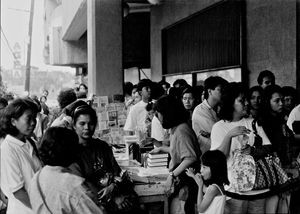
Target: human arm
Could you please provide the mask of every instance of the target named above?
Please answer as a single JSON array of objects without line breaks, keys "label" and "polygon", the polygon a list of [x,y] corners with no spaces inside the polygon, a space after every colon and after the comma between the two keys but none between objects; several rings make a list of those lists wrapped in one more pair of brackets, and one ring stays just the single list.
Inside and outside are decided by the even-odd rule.
[{"label": "human arm", "polygon": [[172,185],[174,181],[174,178],[181,174],[184,170],[188,168],[194,161],[193,159],[186,159],[182,161],[178,167],[177,167],[172,171],[173,175],[169,175],[165,183],[165,193],[169,196],[172,192]]},{"label": "human arm", "polygon": [[150,151],[149,153],[153,154],[160,153],[170,153],[170,147],[164,146],[160,146],[162,147],[157,147]]},{"label": "human arm", "polygon": [[[244,126],[238,126],[236,127],[235,127],[226,133],[222,140],[220,139],[218,140],[221,140],[221,144],[216,147],[215,149],[222,151],[225,154],[226,158],[229,154],[232,140],[232,138],[240,135],[249,134],[250,132],[251,131]],[[218,135],[218,133],[213,132],[214,135]]]},{"label": "human arm", "polygon": [[13,193],[14,197],[21,202],[27,207],[30,209],[31,209],[31,205],[28,193],[27,192],[24,187],[24,185],[22,188],[14,192]]},{"label": "human arm", "polygon": [[198,212],[202,213],[205,212],[210,205],[214,199],[219,193],[219,189],[215,186],[214,185],[210,185],[207,189],[207,190],[204,196],[203,195],[203,184],[202,182],[202,187],[201,189],[199,185],[198,191],[197,204],[197,208]]}]

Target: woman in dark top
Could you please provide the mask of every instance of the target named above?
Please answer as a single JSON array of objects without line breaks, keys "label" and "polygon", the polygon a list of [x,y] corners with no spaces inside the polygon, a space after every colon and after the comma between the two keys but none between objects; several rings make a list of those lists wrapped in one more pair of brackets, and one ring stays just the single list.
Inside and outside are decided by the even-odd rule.
[{"label": "woman in dark top", "polygon": [[[138,204],[133,197],[134,193],[130,182],[126,182],[122,175],[121,170],[113,155],[111,148],[106,142],[93,138],[97,122],[97,116],[95,110],[88,106],[84,105],[76,108],[73,112],[73,126],[79,138],[79,143],[82,147],[79,157],[79,173],[91,183],[98,193],[98,199],[101,205],[105,207],[109,213],[117,213],[122,209],[122,213],[126,211],[133,214]],[[115,202],[120,200],[120,203]]]},{"label": "woman in dark top", "polygon": [[272,147],[279,157],[284,167],[286,167],[291,164],[293,157],[294,152],[292,148],[294,138],[292,132],[286,124],[284,117],[283,101],[282,88],[277,85],[266,86],[264,93],[263,108],[262,121],[262,125],[265,132],[272,143]]}]

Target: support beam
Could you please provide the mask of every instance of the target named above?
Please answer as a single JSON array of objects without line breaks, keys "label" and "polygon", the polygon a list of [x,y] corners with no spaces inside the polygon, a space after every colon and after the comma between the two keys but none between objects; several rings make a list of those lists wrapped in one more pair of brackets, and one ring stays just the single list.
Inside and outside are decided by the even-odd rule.
[{"label": "support beam", "polygon": [[88,49],[88,82],[89,92],[101,96],[107,95],[110,96],[116,94],[122,94],[123,88],[122,50],[122,0],[87,0],[87,27]]}]

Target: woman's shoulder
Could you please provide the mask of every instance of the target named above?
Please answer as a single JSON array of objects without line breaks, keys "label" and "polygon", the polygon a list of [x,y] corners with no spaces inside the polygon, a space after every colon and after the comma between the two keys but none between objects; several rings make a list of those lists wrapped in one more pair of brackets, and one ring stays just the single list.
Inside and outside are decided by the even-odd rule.
[{"label": "woman's shoulder", "polygon": [[220,185],[214,184],[210,184],[212,185],[208,185],[210,186],[208,187],[206,192],[212,194],[216,196],[221,195],[223,195],[224,188],[219,186]]}]

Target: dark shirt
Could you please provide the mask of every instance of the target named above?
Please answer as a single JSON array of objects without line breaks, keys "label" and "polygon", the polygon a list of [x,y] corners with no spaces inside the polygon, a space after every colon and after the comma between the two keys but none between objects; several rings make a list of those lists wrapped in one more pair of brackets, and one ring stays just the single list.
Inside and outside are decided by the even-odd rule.
[{"label": "dark shirt", "polygon": [[119,166],[113,155],[111,147],[105,142],[98,139],[92,139],[87,146],[82,146],[79,164],[81,169],[81,173],[83,177],[97,186],[100,178],[104,176],[108,173],[113,176],[119,176],[121,171]]}]

